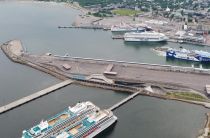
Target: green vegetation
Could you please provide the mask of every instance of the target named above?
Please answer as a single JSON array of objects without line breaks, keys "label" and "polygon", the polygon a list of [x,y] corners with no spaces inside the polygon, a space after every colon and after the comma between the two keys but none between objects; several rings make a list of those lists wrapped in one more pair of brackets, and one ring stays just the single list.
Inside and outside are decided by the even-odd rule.
[{"label": "green vegetation", "polygon": [[187,92],[169,92],[171,93],[167,93],[166,96],[168,96],[170,98],[175,98],[187,100],[200,101],[206,101],[206,98],[201,95],[195,93]]},{"label": "green vegetation", "polygon": [[135,15],[141,12],[142,11],[138,11],[129,9],[117,9],[115,10],[114,10],[111,12],[117,15],[124,16],[130,16]]},{"label": "green vegetation", "polygon": [[92,14],[93,16],[100,17],[112,17],[112,13],[111,12],[106,10],[101,10],[103,11],[99,11],[97,12]]},{"label": "green vegetation", "polygon": [[[97,6],[95,7],[99,6],[101,8],[105,7],[111,4],[121,4],[121,6],[120,8],[134,9],[134,7],[138,7],[139,8],[143,11],[149,11],[150,7],[151,8],[154,10],[158,10],[161,8],[165,9],[165,8],[169,7],[171,9],[178,9],[182,8],[189,7],[190,4],[192,4],[193,0],[187,0],[189,1],[183,0],[176,1],[164,0],[125,0],[127,1],[123,0],[37,0],[40,1],[48,1],[65,2],[71,3],[73,2],[77,2],[83,7],[88,6],[86,7]],[[195,7],[194,7],[192,8],[197,8]]]}]

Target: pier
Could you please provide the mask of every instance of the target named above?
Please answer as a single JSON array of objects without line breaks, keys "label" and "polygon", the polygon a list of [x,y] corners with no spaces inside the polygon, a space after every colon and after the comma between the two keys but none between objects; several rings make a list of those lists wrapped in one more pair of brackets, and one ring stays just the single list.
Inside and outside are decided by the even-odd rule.
[{"label": "pier", "polygon": [[[35,55],[26,52],[22,49],[20,40],[14,40],[3,44],[1,47],[5,54],[13,61],[18,60],[18,63],[24,64],[56,76],[62,76],[62,78],[73,78],[78,77],[84,80],[87,78],[89,78],[95,74],[103,74],[107,79],[111,79],[116,85],[116,82],[127,82],[122,84],[127,86],[131,83],[140,84],[146,84],[161,85],[161,87],[173,87],[186,88],[190,89],[206,94],[205,88],[206,84],[210,84],[210,69],[204,69],[189,67],[185,67],[166,65],[151,64],[134,62],[118,61],[112,60],[98,59],[77,57],[63,56],[56,56],[52,54],[48,55]],[[71,68],[65,69],[63,65],[67,65]],[[98,82],[102,78],[97,78]]]},{"label": "pier", "polygon": [[101,30],[105,30],[107,29],[99,26],[58,26],[59,29],[63,29],[61,28],[66,29],[64,28],[68,29],[66,28],[73,29],[88,29]]},{"label": "pier", "polygon": [[54,91],[64,87],[72,83],[74,81],[70,80],[65,80],[67,81],[64,81],[60,83],[56,84],[52,86],[37,92],[30,95],[22,98],[13,102],[8,104],[1,107],[0,108],[0,114],[6,112],[19,106],[31,101],[43,96],[48,94]]},{"label": "pier", "polygon": [[141,92],[139,91],[140,92],[136,92],[132,94],[126,98],[115,104],[108,109],[112,111],[114,110],[126,103],[135,97]]},{"label": "pier", "polygon": [[[135,94],[133,94],[108,109],[113,110],[125,103],[136,96],[141,93],[145,95],[158,97],[158,98],[162,97],[171,99],[173,98],[167,97],[167,93],[176,92],[191,92],[195,91],[200,95],[205,97],[206,93],[205,88],[206,88],[206,84],[210,84],[210,69],[205,69],[189,67],[185,67],[166,65],[151,64],[134,62],[119,61],[111,60],[99,59],[76,57],[54,55],[52,54],[36,55],[25,52],[19,40],[14,40],[3,44],[1,48],[6,55],[13,61],[19,63],[24,64],[57,77],[57,78],[62,76],[63,80],[69,79],[73,80],[77,84],[88,86],[114,90],[126,92],[131,92]],[[42,94],[40,95],[35,93],[34,95],[23,98],[5,106],[0,107],[0,113],[5,112],[20,105],[42,96]],[[181,101],[190,102],[196,104],[203,105],[206,107],[210,107],[209,102],[197,102],[186,100]],[[148,88],[149,93],[143,93],[142,88]],[[72,82],[70,80],[69,84]]]}]

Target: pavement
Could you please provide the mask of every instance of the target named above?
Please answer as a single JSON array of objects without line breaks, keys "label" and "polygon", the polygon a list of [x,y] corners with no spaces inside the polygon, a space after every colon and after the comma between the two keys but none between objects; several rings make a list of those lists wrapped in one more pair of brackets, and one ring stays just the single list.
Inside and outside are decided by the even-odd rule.
[{"label": "pavement", "polygon": [[[197,73],[193,73],[189,71],[184,72],[176,71],[168,71],[162,67],[146,65],[125,63],[118,63],[112,62],[113,66],[114,65],[112,70],[110,71],[117,72],[117,76],[108,76],[106,77],[118,80],[131,80],[135,82],[143,82],[141,81],[148,82],[157,83],[171,85],[181,86],[190,88],[200,92],[205,93],[205,88],[206,84],[210,84],[210,75],[208,74]],[[46,67],[49,68],[55,67],[53,68],[60,73],[64,74],[67,76],[71,76],[71,74],[82,74],[88,76],[88,75],[97,74],[103,74],[106,70],[110,63],[108,63],[105,61],[86,60],[80,59],[66,58],[64,61],[62,58],[49,56],[36,56],[28,55],[26,59]],[[62,65],[67,64],[71,66],[71,70],[65,70]]]}]

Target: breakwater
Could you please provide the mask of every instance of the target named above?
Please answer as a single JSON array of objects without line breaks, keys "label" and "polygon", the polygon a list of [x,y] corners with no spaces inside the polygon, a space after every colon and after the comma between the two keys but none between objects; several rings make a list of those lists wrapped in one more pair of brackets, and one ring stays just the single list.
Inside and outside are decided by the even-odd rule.
[{"label": "breakwater", "polygon": [[[114,90],[134,93],[144,89],[138,94],[152,96],[165,99],[180,100],[180,101],[203,105],[209,108],[209,104],[205,102],[198,102],[167,97],[164,94],[168,92],[185,91],[191,92],[193,90],[198,90],[202,96],[204,92],[203,89],[207,83],[210,83],[209,77],[210,71],[206,69],[201,69],[182,67],[163,65],[141,63],[120,61],[87,58],[75,57],[52,55],[34,55],[29,53],[25,53],[21,45],[21,42],[17,40],[13,41],[10,41],[2,45],[1,47],[5,54],[12,60],[35,68],[53,75],[59,78],[68,79],[74,80],[74,83],[83,85],[88,86]],[[152,88],[160,87],[162,92],[158,92]],[[146,86],[152,86],[151,91],[146,90]]]},{"label": "breakwater", "polygon": [[43,96],[48,94],[59,89],[64,87],[72,83],[74,81],[70,80],[65,80],[67,81],[64,81],[60,83],[56,84],[52,86],[42,90],[34,93],[30,95],[17,100],[1,107],[0,108],[0,114],[8,111],[24,104],[31,101]]}]

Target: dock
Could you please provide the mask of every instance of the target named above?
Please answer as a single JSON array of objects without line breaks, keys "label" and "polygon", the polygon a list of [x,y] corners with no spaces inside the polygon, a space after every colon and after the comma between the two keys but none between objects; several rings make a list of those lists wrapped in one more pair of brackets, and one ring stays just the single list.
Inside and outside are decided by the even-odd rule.
[{"label": "dock", "polygon": [[107,29],[99,26],[58,26],[59,29],[63,29],[61,28],[66,29],[64,28],[68,29],[66,28],[73,29],[88,29],[101,30],[105,30]]},{"label": "dock", "polygon": [[137,92],[136,92],[132,94],[126,98],[115,104],[108,109],[112,111],[114,110],[126,103],[135,97],[141,92],[139,91]]},{"label": "dock", "polygon": [[[86,58],[80,57],[62,56],[50,54],[40,55],[36,55],[29,53],[25,52],[19,40],[13,40],[5,43],[0,47],[3,51],[12,61],[30,66],[36,69],[40,70],[64,80],[71,79],[75,81],[75,83],[87,86],[95,87],[134,93],[138,91],[140,94],[144,94],[150,96],[161,97],[162,92],[164,93],[168,91],[184,91],[189,92],[196,91],[202,94],[206,94],[205,87],[206,89],[206,84],[210,84],[210,69],[206,69],[190,67],[186,67],[166,65],[153,64],[133,62],[100,59]],[[18,101],[14,102],[14,103],[1,108],[0,109],[0,113],[4,112],[29,101],[31,97],[30,96],[25,99]],[[118,103],[111,107],[110,106],[110,110],[114,110],[134,97],[139,94],[137,93],[130,96]],[[210,103],[200,102],[194,102],[192,103],[203,105],[206,107],[210,107]],[[144,93],[140,91],[143,87],[145,91],[150,91],[150,93]],[[185,102],[193,102],[185,100]],[[190,83],[188,82],[190,77]],[[17,103],[21,101],[18,105]],[[153,89],[151,92],[151,88]],[[15,106],[13,106],[15,102]]]},{"label": "dock", "polygon": [[191,41],[183,39],[184,40],[180,40],[175,38],[171,38],[166,41],[174,43],[186,44],[189,44],[201,46],[210,46],[210,44],[202,42]]},{"label": "dock", "polygon": [[43,96],[48,94],[54,91],[64,87],[71,84],[74,81],[70,80],[66,80],[62,82],[54,85],[42,90],[32,94],[28,96],[27,96],[15,101],[1,107],[0,108],[0,114],[1,114],[17,107],[31,101]]}]

